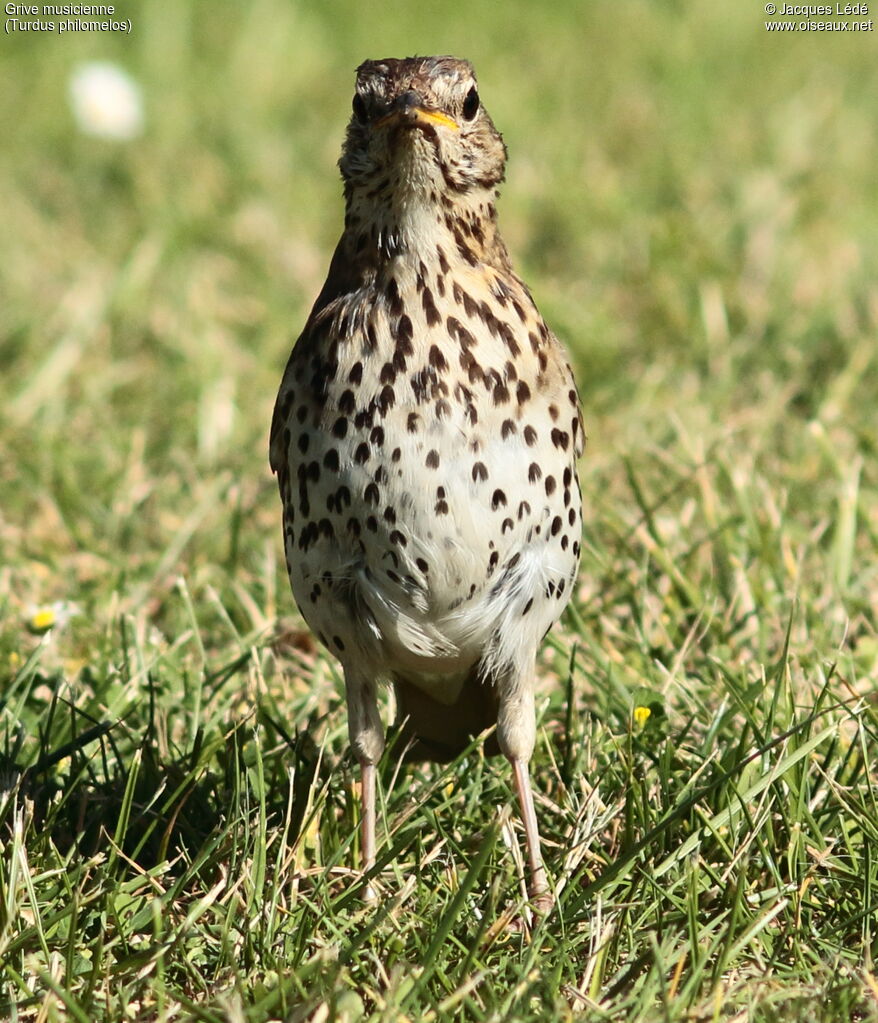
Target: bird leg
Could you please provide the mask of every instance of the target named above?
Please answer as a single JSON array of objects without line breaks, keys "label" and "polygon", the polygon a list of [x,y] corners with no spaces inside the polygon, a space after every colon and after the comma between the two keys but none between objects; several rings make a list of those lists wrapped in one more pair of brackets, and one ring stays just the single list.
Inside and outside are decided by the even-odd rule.
[{"label": "bird leg", "polygon": [[[345,680],[349,733],[352,749],[361,769],[361,856],[363,874],[375,865],[376,851],[376,766],[384,749],[384,732],[377,705],[377,693],[374,680],[345,667]],[[368,901],[375,899],[376,893],[370,882],[365,888],[363,898]]]},{"label": "bird leg", "polygon": [[[365,875],[375,864],[376,840],[375,836],[376,824],[376,816],[375,765],[367,762],[361,762],[361,848],[362,870]],[[365,901],[373,901],[376,897],[376,893],[371,883],[367,883],[363,895]]]},{"label": "bird leg", "polygon": [[497,722],[497,735],[500,748],[512,765],[525,833],[530,879],[528,890],[535,910],[543,914],[550,909],[553,901],[548,889],[541,851],[539,834],[530,781],[528,766],[535,742],[536,732],[534,699],[532,690],[527,680],[513,677],[501,681],[499,687],[499,706]]},{"label": "bird leg", "polygon": [[511,758],[524,827],[530,876],[529,893],[535,909],[543,914],[552,907],[553,899],[548,889],[541,851],[539,833],[529,776],[528,763],[525,759]]}]

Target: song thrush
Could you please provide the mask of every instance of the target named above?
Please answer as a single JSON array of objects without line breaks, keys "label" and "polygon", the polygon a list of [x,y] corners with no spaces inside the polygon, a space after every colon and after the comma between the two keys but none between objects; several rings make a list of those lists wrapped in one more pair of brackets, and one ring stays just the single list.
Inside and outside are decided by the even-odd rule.
[{"label": "song thrush", "polygon": [[345,226],[319,296],[287,363],[272,422],[270,456],[282,498],[285,553],[293,593],[306,622],[343,665],[351,745],[362,771],[362,855],[366,871],[375,863],[375,767],[386,742],[376,700],[379,681],[393,683],[399,719],[415,756],[443,761],[454,757],[481,731],[496,723],[496,743],[512,764],[525,830],[533,898],[548,899],[528,770],[535,739],[534,676],[537,647],[570,598],[580,551],[580,496],[575,462],[585,444],[578,396],[564,350],[545,324],[527,288],[513,270],[497,226],[495,200],[505,167],[506,149],[480,98],[470,62],[442,56],[368,61],[359,66],[351,118],[340,162],[346,205]]}]

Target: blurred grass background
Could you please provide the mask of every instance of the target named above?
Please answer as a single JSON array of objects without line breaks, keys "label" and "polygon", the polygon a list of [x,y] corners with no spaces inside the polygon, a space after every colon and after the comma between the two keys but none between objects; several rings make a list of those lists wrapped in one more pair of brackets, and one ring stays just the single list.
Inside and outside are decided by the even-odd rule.
[{"label": "blurred grass background", "polygon": [[[452,5],[231,3],[118,4],[131,35],[5,35],[0,54],[0,663],[1,958],[12,1019],[536,1018],[687,1019],[875,1018],[875,716],[878,490],[878,254],[875,34],[766,33],[763,5],[656,2]],[[287,353],[323,280],[343,216],[336,163],[357,64],[364,58],[438,52],[469,57],[478,69],[482,96],[511,151],[499,212],[506,241],[547,319],[572,350],[591,443],[581,470],[587,513],[580,599],[544,656],[543,727],[536,770],[560,909],[529,944],[491,929],[516,887],[514,868],[491,823],[510,795],[503,767],[472,758],[442,773],[386,774],[389,901],[376,922],[358,909],[349,877],[355,815],[335,671],[301,629],[284,576],[277,499],[266,456],[271,407]],[[66,100],[71,72],[87,59],[117,61],[143,88],[146,131],[125,144],[79,133]],[[57,627],[36,635],[34,609],[56,604]],[[630,713],[638,702],[655,710],[643,731]],[[711,820],[705,847],[685,843]]]}]

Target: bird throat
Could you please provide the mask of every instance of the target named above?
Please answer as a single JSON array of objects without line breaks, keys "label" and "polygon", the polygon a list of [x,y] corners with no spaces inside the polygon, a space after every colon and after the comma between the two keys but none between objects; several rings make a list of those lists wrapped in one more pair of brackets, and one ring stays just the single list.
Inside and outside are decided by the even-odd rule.
[{"label": "bird throat", "polygon": [[411,153],[409,159],[398,162],[388,175],[376,175],[375,184],[347,190],[345,228],[348,252],[360,259],[369,260],[370,256],[381,262],[401,256],[415,262],[429,263],[436,260],[437,249],[441,248],[453,260],[461,259],[473,268],[483,263],[506,268],[509,260],[497,229],[494,187],[475,188],[465,191],[456,191],[450,188],[435,163],[426,168],[423,154]]}]

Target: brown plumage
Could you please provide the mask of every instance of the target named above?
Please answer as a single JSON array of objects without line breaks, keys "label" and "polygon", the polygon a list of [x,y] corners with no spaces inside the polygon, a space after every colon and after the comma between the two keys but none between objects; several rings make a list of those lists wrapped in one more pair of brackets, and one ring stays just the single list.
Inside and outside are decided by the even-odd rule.
[{"label": "brown plumage", "polygon": [[363,771],[363,849],[366,868],[374,862],[374,768],[385,742],[375,696],[379,680],[394,683],[401,717],[416,756],[450,760],[481,730],[496,724],[496,743],[513,765],[525,823],[534,897],[546,899],[546,885],[527,769],[534,743],[533,672],[538,645],[569,599],[579,560],[580,497],[575,464],[585,442],[577,394],[564,351],[543,321],[526,286],[514,273],[497,228],[495,198],[505,167],[506,148],[479,98],[472,65],[451,56],[365,62],[358,70],[352,115],[340,163],[345,186],[345,225],[323,289],[291,354],[279,392],[271,432],[271,459],[283,501],[285,550],[293,593],[307,622],[344,668],[352,747]]}]

